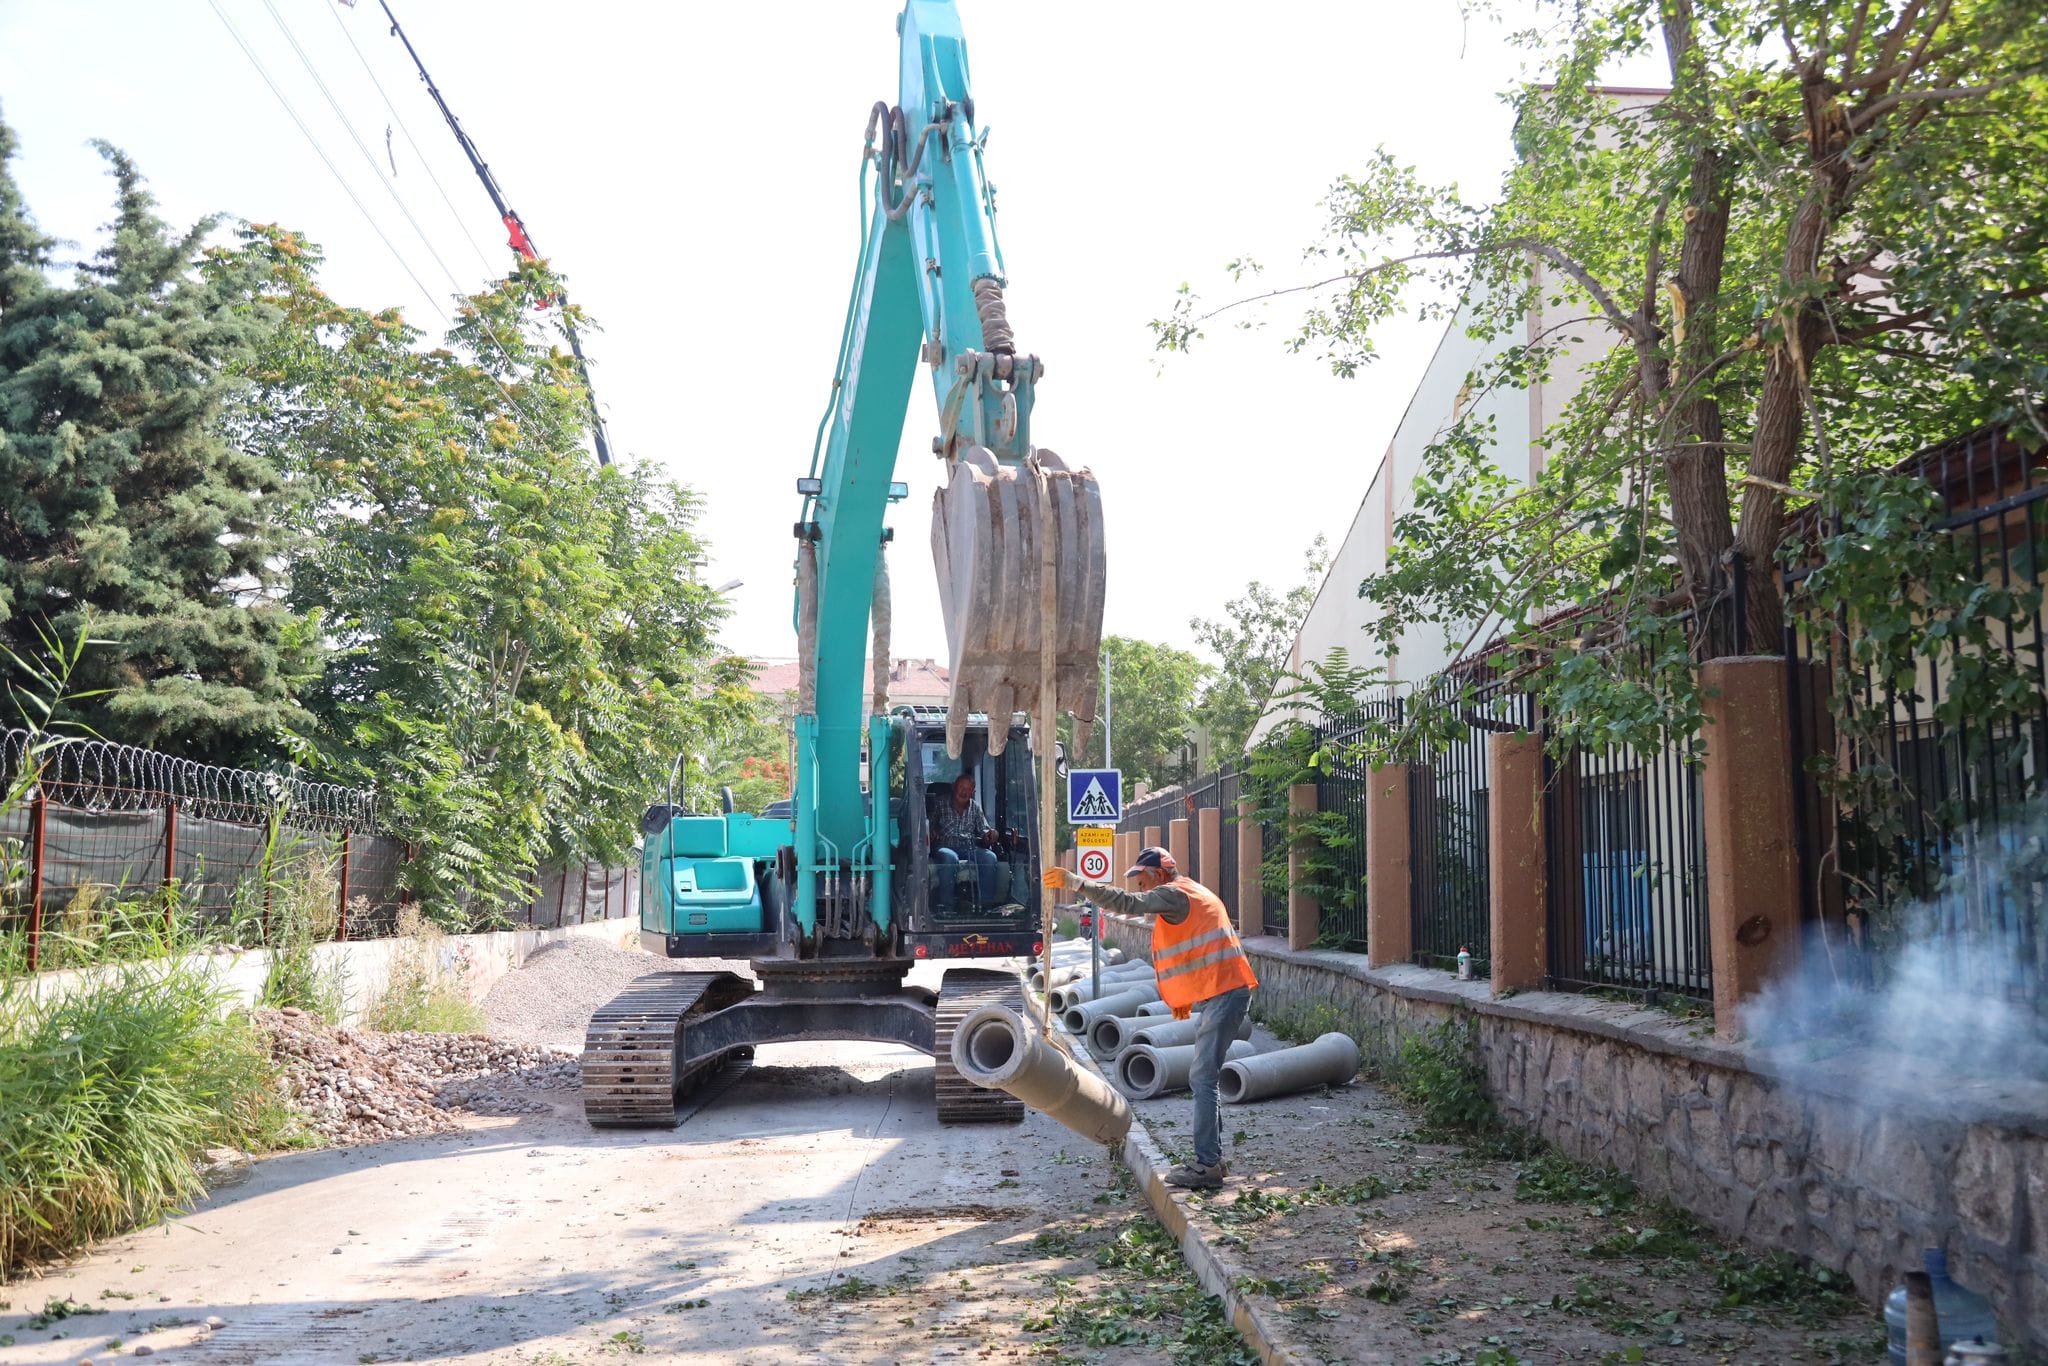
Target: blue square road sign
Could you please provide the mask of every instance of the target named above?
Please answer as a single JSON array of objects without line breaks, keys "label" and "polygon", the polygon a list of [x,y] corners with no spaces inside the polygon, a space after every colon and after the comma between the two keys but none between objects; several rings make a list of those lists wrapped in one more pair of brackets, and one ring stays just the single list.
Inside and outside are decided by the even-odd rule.
[{"label": "blue square road sign", "polygon": [[1120,769],[1071,769],[1068,774],[1068,818],[1070,823],[1079,825],[1116,824],[1122,817]]}]

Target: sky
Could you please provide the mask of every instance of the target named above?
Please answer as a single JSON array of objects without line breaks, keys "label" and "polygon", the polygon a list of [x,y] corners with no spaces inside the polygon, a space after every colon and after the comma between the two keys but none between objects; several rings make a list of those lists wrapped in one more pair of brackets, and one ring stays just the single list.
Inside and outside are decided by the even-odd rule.
[{"label": "sky", "polygon": [[[1219,300],[1230,296],[1224,263],[1249,253],[1277,284],[1302,277],[1301,251],[1320,234],[1324,191],[1377,147],[1482,194],[1509,156],[1506,90],[1523,62],[1495,22],[1463,19],[1452,0],[1292,0],[1259,6],[1127,0],[960,1],[1020,348],[1044,359],[1034,437],[1101,478],[1110,552],[1106,631],[1192,648],[1191,617],[1217,614],[1251,580],[1298,582],[1313,537],[1341,538],[1441,330],[1439,324],[1390,327],[1377,365],[1350,381],[1283,347],[1289,312],[1251,333],[1222,328],[1192,355],[1161,357],[1149,329],[1185,280]],[[725,643],[754,656],[793,656],[791,523],[830,382],[859,239],[859,159],[868,106],[896,92],[895,0],[789,0],[776,4],[390,0],[394,11],[528,229],[602,330],[585,341],[615,451],[655,463],[702,495],[710,584],[737,581]],[[495,213],[372,0],[0,0],[0,111],[23,145],[13,170],[42,229],[89,246],[110,214],[112,186],[88,140],[105,138],[134,156],[174,224],[218,213],[294,227],[325,247],[328,292],[365,308],[395,305],[433,334],[454,297],[503,272],[508,257]],[[896,471],[913,493],[894,513],[894,654],[943,658],[947,652],[928,549],[937,414],[922,382],[914,388]],[[265,72],[311,131],[332,169],[281,105]]]}]

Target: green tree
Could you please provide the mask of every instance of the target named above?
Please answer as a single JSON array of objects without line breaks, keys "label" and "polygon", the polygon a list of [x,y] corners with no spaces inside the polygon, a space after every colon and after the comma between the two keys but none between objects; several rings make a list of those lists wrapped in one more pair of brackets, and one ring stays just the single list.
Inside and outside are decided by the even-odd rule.
[{"label": "green tree", "polygon": [[535,868],[560,859],[629,857],[642,808],[660,792],[677,757],[698,751],[746,673],[714,649],[722,600],[696,580],[698,500],[645,465],[596,469],[582,446],[588,405],[562,338],[558,284],[535,264],[464,302],[443,345],[428,350],[395,310],[374,314],[336,304],[318,286],[319,251],[288,231],[251,226],[238,250],[215,258],[219,275],[254,285],[246,306],[285,318],[252,369],[260,394],[246,411],[246,440],[304,483],[302,540],[290,567],[292,604],[321,622],[334,647],[308,703],[317,718],[309,734],[323,768],[389,793],[396,820],[422,847],[407,875],[432,912],[451,920],[518,899]]},{"label": "green tree", "polygon": [[[712,796],[727,786],[733,791],[736,810],[758,814],[775,801],[790,797],[793,791],[792,742],[785,699],[760,694],[743,682],[734,681],[719,702],[715,723],[711,726],[702,758]],[[699,809],[714,810],[715,804],[703,798],[693,798]]]},{"label": "green tree", "polygon": [[[80,661],[66,718],[112,738],[230,765],[273,758],[285,733],[305,720],[295,695],[315,670],[315,634],[283,603],[276,575],[283,487],[272,464],[231,440],[225,418],[243,370],[275,320],[266,310],[233,309],[234,281],[194,267],[213,219],[176,234],[161,220],[133,162],[101,143],[119,189],[105,244],[63,284],[52,280],[56,243],[38,231],[8,168],[15,136],[0,123],[0,646],[16,657],[32,654],[44,629],[68,640],[89,627],[99,644]],[[20,671],[0,664],[0,680],[22,686]]]},{"label": "green tree", "polygon": [[[2048,142],[2048,28],[2037,5],[1981,0],[1602,0],[1555,7],[1522,41],[1538,70],[1513,96],[1519,157],[1489,201],[1427,183],[1384,150],[1333,187],[1319,275],[1272,290],[1312,299],[1292,340],[1347,376],[1372,359],[1375,326],[1411,306],[1413,286],[1434,286],[1432,309],[1463,294],[1472,331],[1503,344],[1471,386],[1517,385],[1549,369],[1572,339],[1608,339],[1580,394],[1541,437],[1547,463],[1533,489],[1503,476],[1490,460],[1491,434],[1468,405],[1427,453],[1385,573],[1365,583],[1383,649],[1417,624],[1439,624],[1457,638],[1497,611],[1568,738],[1580,720],[1611,738],[1699,720],[1689,666],[1703,653],[1780,650],[1784,618],[1777,571],[1790,507],[1815,501],[1840,525],[1873,475],[1912,450],[1994,421],[2048,439],[2038,397],[2048,385],[2048,251],[2038,174]],[[1662,52],[1672,92],[1653,102],[1618,101],[1598,82],[1617,59]],[[1157,330],[1163,348],[1184,348],[1246,296],[1213,309],[1186,292]],[[1706,628],[1742,582],[1748,638]],[[1897,587],[1858,608],[1886,612],[1907,597]]]},{"label": "green tree", "polygon": [[1231,763],[1244,754],[1251,731],[1288,674],[1292,647],[1317,592],[1328,562],[1327,541],[1319,535],[1307,552],[1303,581],[1284,591],[1253,580],[1242,596],[1227,603],[1224,616],[1218,619],[1195,618],[1190,622],[1199,643],[1217,657],[1219,665],[1202,693],[1195,714],[1197,722],[1207,730],[1218,762]]},{"label": "green tree", "polygon": [[[1127,789],[1140,782],[1156,788],[1194,778],[1188,759],[1194,739],[1195,708],[1199,689],[1212,670],[1197,655],[1163,645],[1119,636],[1107,636],[1102,643],[1113,707],[1112,759],[1123,774]],[[1100,766],[1103,754],[1102,726],[1098,723],[1090,732],[1086,752],[1072,757],[1077,766]]]}]

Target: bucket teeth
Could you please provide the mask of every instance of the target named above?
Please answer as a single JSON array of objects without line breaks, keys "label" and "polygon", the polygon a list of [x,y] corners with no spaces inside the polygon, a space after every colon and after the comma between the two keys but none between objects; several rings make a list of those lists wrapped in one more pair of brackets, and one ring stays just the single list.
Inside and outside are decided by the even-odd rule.
[{"label": "bucket teeth", "polygon": [[1042,625],[1040,595],[1042,537],[1051,537],[1055,558],[1055,676],[1058,703],[1084,725],[1094,720],[1107,564],[1099,485],[1089,470],[1072,470],[1052,451],[1039,450],[1034,458],[1048,481],[1050,524],[1042,513],[1036,475],[1026,466],[1000,464],[985,447],[969,447],[955,463],[949,483],[935,494],[932,533],[941,603],[947,626],[952,681],[947,730],[949,752],[957,758],[970,711],[990,717],[989,749],[999,755],[1008,738],[1005,720],[1016,711],[1037,716],[1040,699]]}]

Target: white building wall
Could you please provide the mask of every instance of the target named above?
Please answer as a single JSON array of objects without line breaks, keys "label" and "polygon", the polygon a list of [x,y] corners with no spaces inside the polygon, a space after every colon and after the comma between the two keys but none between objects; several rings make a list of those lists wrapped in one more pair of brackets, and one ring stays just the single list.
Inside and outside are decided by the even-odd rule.
[{"label": "white building wall", "polygon": [[[1465,623],[1448,642],[1443,628],[1431,626],[1406,631],[1393,657],[1382,656],[1363,633],[1377,614],[1357,592],[1361,581],[1385,570],[1395,522],[1412,508],[1414,481],[1423,468],[1426,452],[1463,410],[1494,421],[1493,460],[1503,473],[1527,486],[1543,469],[1542,433],[1578,392],[1586,367],[1609,351],[1616,335],[1603,323],[1533,313],[1520,333],[1485,342],[1468,335],[1474,307],[1469,299],[1452,319],[1403,416],[1374,467],[1350,530],[1332,555],[1330,567],[1292,648],[1289,667],[1297,671],[1342,646],[1353,664],[1382,668],[1396,682],[1424,680],[1450,663],[1476,623]],[[1532,388],[1501,386],[1482,391],[1472,377],[1511,345],[1561,337],[1573,338],[1553,364],[1551,378]],[[1263,717],[1252,738],[1260,738],[1283,714],[1277,707]]]}]

